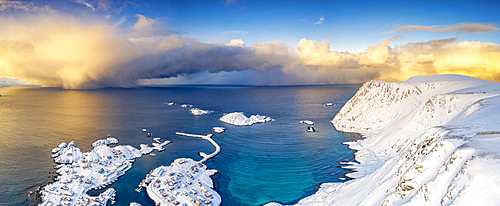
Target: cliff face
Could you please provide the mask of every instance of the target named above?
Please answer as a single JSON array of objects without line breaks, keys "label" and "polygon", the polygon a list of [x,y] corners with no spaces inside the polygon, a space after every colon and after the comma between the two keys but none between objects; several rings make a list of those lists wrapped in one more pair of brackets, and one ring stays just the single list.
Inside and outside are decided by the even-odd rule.
[{"label": "cliff face", "polygon": [[342,183],[324,183],[317,193],[300,201],[297,205],[455,205],[466,205],[473,203],[483,205],[500,205],[500,84],[458,75],[417,76],[404,82],[394,83],[371,81],[364,84],[351,100],[350,99],[331,122],[339,131],[360,133],[367,138],[360,141],[346,143],[356,151],[356,160],[360,163],[348,167],[359,171],[349,175],[357,179]]}]

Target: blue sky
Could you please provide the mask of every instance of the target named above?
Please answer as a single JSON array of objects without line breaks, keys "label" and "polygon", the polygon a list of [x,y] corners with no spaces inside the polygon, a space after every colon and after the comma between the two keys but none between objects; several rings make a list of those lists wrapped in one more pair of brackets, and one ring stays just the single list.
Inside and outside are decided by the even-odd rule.
[{"label": "blue sky", "polygon": [[[280,84],[309,84],[362,82],[370,78],[378,78],[386,80],[400,80],[415,74],[431,74],[444,72],[465,74],[480,77],[477,65],[471,65],[467,68],[443,62],[457,55],[467,55],[462,59],[469,59],[483,53],[484,49],[473,54],[452,53],[465,46],[473,46],[468,42],[478,42],[481,48],[489,47],[490,42],[496,48],[500,42],[500,2],[496,1],[331,1],[322,0],[304,1],[217,0],[213,1],[177,0],[170,1],[58,0],[20,1],[0,0],[0,20],[7,24],[9,29],[0,29],[0,36],[9,37],[24,29],[39,32],[39,37],[30,33],[23,41],[31,42],[33,48],[39,48],[32,41],[43,36],[78,36],[69,33],[64,27],[86,28],[107,27],[105,31],[96,29],[96,34],[110,36],[113,40],[129,37],[124,42],[107,45],[99,50],[112,50],[124,45],[133,44],[145,50],[145,39],[168,42],[169,48],[173,45],[181,45],[176,52],[168,50],[166,45],[144,53],[154,53],[154,58],[159,60],[163,70],[148,68],[149,75],[137,75],[129,80],[160,78],[187,82],[206,73],[218,78],[232,74],[249,75],[249,72],[238,72],[247,69],[260,73],[277,68],[283,75],[273,82]],[[189,60],[175,59],[176,66],[167,51],[211,56],[227,48],[228,58],[237,57],[241,60],[241,54],[231,52],[242,52],[246,55],[250,53],[255,56],[245,56],[248,65],[239,69],[231,69],[227,62],[219,65],[215,62],[206,63],[206,68],[185,70],[178,69],[174,73],[171,68],[183,65]],[[94,70],[82,69],[63,58],[52,62],[59,66],[64,59],[64,68],[50,70],[55,76],[40,81],[64,85],[61,73],[75,73],[68,76],[86,75],[87,81],[99,82],[101,77],[93,77]],[[18,77],[39,80],[41,75],[26,75],[41,72],[35,70],[29,65],[14,61],[15,57],[5,58],[0,63],[0,76]],[[333,80],[322,79],[297,81],[297,73],[320,71],[316,76],[322,76],[327,72]],[[441,45],[441,49],[437,51],[415,48],[419,43],[432,45],[436,42],[452,42]],[[235,51],[232,47],[220,48],[234,39],[241,39],[246,49]],[[126,62],[98,65],[108,72],[113,68],[134,63]],[[462,65],[467,65],[471,62],[485,62],[496,67],[498,62],[483,58],[471,60]],[[287,49],[291,50],[286,58],[272,51]],[[262,59],[273,54],[284,58],[278,61]],[[137,58],[151,59],[151,56],[134,54],[134,62],[138,62]],[[421,62],[424,57],[431,57],[432,67]],[[61,44],[52,41],[42,43],[55,43],[50,47],[58,51]],[[77,54],[87,60],[93,51]],[[12,72],[14,66],[27,70],[22,72]],[[414,66],[405,63],[416,59],[420,62]],[[41,52],[34,61],[46,56],[48,52]],[[364,78],[352,78],[361,74],[370,74]],[[50,35],[46,29],[48,24],[53,26]],[[266,74],[251,74],[255,79]],[[198,62],[195,67],[203,67],[204,63]],[[442,69],[443,65],[454,69]],[[360,70],[348,70],[344,68],[355,68]],[[259,57],[254,55],[269,52]],[[82,41],[76,38],[71,41]],[[338,76],[344,77],[341,82]],[[211,79],[206,77],[198,79]]]},{"label": "blue sky", "polygon": [[[140,3],[136,6],[127,6],[121,14],[115,15],[115,19],[125,17],[130,25],[135,22],[134,14],[142,14],[152,18],[161,19],[167,27],[206,42],[225,41],[236,38],[240,38],[251,44],[279,40],[295,45],[302,38],[319,40],[328,39],[344,50],[364,50],[367,44],[377,44],[380,40],[396,35],[386,33],[398,26],[411,25],[433,26],[438,25],[450,25],[462,23],[481,23],[500,24],[500,3],[496,1],[280,1],[273,1],[236,1],[232,4],[227,4],[223,1],[160,1],[144,3]],[[438,38],[456,37],[457,36],[478,41],[485,40],[498,43],[500,35],[498,33],[486,35],[453,34],[432,34],[421,32],[412,34],[404,33],[395,34],[405,36],[410,41],[419,41]],[[314,25],[321,17],[325,19],[322,23]]]},{"label": "blue sky", "polygon": [[[46,0],[32,2],[37,6],[48,6],[61,13],[65,13],[80,18],[110,18],[105,21],[111,24],[126,20],[120,27],[129,27],[137,21],[136,14],[140,14],[158,21],[157,27],[165,27],[178,32],[180,36],[189,36],[204,42],[227,42],[233,39],[242,39],[250,44],[279,40],[294,45],[302,38],[318,40],[328,39],[333,42],[336,48],[347,51],[364,50],[368,44],[373,45],[384,39],[397,35],[403,36],[406,41],[421,41],[440,38],[459,37],[473,41],[485,41],[499,43],[500,33],[482,34],[433,33],[424,32],[408,33],[387,33],[398,26],[413,25],[433,26],[440,25],[450,25],[464,23],[474,23],[500,25],[500,1],[470,1],[464,0],[442,1],[350,1],[316,0],[309,1],[279,0],[266,1],[258,0],[235,0],[231,1],[217,0],[211,1],[189,0],[122,1],[108,0]],[[19,14],[23,10],[7,9],[2,13]],[[315,24],[322,16],[324,19],[321,24]]]}]

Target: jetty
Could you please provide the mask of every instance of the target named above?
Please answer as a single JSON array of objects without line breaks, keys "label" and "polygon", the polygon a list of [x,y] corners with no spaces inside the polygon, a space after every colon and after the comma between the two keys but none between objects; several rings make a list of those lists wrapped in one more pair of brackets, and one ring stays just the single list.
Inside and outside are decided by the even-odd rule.
[{"label": "jetty", "polygon": [[180,158],[173,161],[170,166],[161,166],[153,169],[139,185],[138,193],[141,187],[146,188],[146,192],[150,198],[154,201],[156,205],[177,205],[196,206],[205,205],[218,206],[222,202],[220,195],[214,190],[214,186],[210,176],[214,175],[218,171],[208,169],[204,162],[218,154],[222,148],[211,138],[214,134],[199,135],[179,132],[175,132],[176,135],[200,138],[208,141],[217,149],[209,155],[202,152],[198,153],[204,158],[202,160],[196,161],[189,158]]},{"label": "jetty", "polygon": [[209,141],[216,149],[213,153],[209,154],[203,153],[205,152],[200,152],[199,155],[203,157],[203,159],[197,162],[202,163],[215,156],[221,151],[221,147],[211,138],[213,135],[214,134],[199,135],[195,134],[191,134],[179,132],[174,133],[177,135],[184,136],[199,138]]}]

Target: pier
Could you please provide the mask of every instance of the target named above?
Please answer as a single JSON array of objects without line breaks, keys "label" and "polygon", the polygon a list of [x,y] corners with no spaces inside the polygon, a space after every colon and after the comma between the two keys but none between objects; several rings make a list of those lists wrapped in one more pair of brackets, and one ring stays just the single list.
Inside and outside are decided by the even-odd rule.
[{"label": "pier", "polygon": [[211,138],[213,135],[214,134],[199,135],[195,134],[191,134],[179,132],[174,133],[177,135],[184,136],[200,138],[206,140],[208,140],[216,149],[213,153],[209,154],[203,153],[205,152],[200,152],[199,155],[203,157],[203,159],[197,162],[202,163],[215,156],[219,153],[220,153],[221,149],[219,145]]}]

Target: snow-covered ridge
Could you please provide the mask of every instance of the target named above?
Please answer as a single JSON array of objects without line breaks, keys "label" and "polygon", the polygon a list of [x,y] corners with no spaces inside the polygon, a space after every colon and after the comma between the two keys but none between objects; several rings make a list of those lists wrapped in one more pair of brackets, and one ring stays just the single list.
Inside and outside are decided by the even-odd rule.
[{"label": "snow-covered ridge", "polygon": [[323,183],[317,193],[300,201],[297,205],[471,205],[475,204],[486,205],[500,205],[500,84],[460,75],[434,75],[415,77],[403,82],[394,83],[371,81],[364,84],[352,99],[348,101],[331,122],[340,131],[361,133],[367,139],[347,143],[351,149],[357,150],[355,158],[360,163],[348,167],[359,171],[350,175],[356,179],[342,183]]}]

